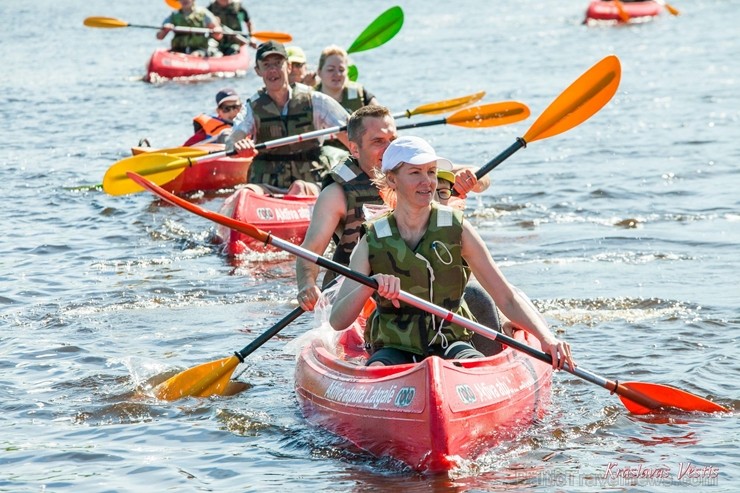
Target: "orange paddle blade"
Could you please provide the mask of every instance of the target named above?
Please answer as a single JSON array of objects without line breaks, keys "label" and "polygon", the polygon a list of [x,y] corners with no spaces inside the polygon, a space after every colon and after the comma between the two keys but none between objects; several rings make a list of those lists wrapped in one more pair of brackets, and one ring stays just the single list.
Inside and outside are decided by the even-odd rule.
[{"label": "orange paddle blade", "polygon": [[245,234],[253,238],[266,244],[270,243],[271,234],[260,229],[248,223],[242,222],[226,216],[204,209],[181,198],[167,192],[159,188],[153,183],[133,172],[128,172],[128,177],[142,188],[152,191],[155,194],[175,205],[185,209],[195,214]]},{"label": "orange paddle blade", "polygon": [[528,131],[523,138],[528,143],[556,135],[577,126],[601,109],[613,96],[618,88],[621,77],[621,65],[618,58],[613,55],[609,55],[593,66],[566,89],[540,116]]},{"label": "orange paddle blade", "polygon": [[119,19],[107,17],[89,17],[83,20],[83,24],[88,27],[99,28],[121,28],[128,27],[129,23]]},{"label": "orange paddle blade", "polygon": [[252,32],[251,36],[261,41],[276,41],[284,44],[293,41],[293,36],[287,33],[280,32],[262,31],[260,32]]},{"label": "orange paddle blade", "polygon": [[445,119],[447,124],[451,124],[464,127],[474,128],[496,126],[509,124],[526,119],[530,114],[529,108],[522,103],[514,101],[504,101],[506,102],[492,103],[462,109],[454,113]]},{"label": "orange paddle blade", "polygon": [[405,111],[405,116],[408,117],[419,114],[437,114],[444,113],[475,103],[484,97],[486,93],[485,91],[480,91],[480,92],[466,96],[427,104],[419,106],[414,109]]},{"label": "orange paddle blade", "polygon": [[[730,412],[725,407],[686,391],[670,386],[658,384],[641,382],[626,382],[621,384],[631,390],[643,394],[649,398],[659,403],[661,408],[673,408],[691,412],[696,411],[709,413],[718,412]],[[620,399],[631,413],[638,414],[647,414],[656,410],[644,406],[620,395]]]},{"label": "orange paddle blade", "polygon": [[181,9],[181,5],[179,1],[180,0],[165,0],[165,3],[172,8],[172,9],[177,10]]},{"label": "orange paddle blade", "polygon": [[240,362],[236,355],[226,358],[199,365],[179,373],[160,384],[153,389],[154,395],[159,399],[171,401],[186,397],[206,397],[214,395],[224,395],[228,387],[232,373]]}]

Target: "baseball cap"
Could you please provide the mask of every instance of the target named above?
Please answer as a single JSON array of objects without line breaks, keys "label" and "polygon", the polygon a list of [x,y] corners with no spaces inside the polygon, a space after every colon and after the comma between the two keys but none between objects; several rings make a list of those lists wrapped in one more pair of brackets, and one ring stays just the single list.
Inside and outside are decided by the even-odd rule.
[{"label": "baseball cap", "polygon": [[443,169],[438,167],[437,174],[438,179],[442,179],[447,181],[453,184],[455,183],[455,174],[450,170]]},{"label": "baseball cap", "polygon": [[239,95],[234,89],[230,88],[226,88],[219,91],[216,96],[216,100],[217,106],[220,106],[222,103],[234,101],[239,101],[240,99]]},{"label": "baseball cap", "polygon": [[289,63],[299,63],[301,64],[306,63],[306,57],[304,51],[300,47],[296,46],[286,46],[287,58]]},{"label": "baseball cap", "polygon": [[413,165],[420,165],[436,161],[438,169],[447,170],[452,170],[452,164],[448,159],[437,156],[431,145],[422,138],[410,136],[404,136],[398,138],[391,143],[385,151],[383,155],[381,168],[384,173],[392,170],[396,168],[402,163],[407,163]]},{"label": "baseball cap", "polygon": [[266,42],[259,45],[256,52],[256,63],[262,60],[266,57],[273,54],[277,54],[282,56],[283,58],[287,59],[288,57],[287,53],[283,44],[272,40]]}]

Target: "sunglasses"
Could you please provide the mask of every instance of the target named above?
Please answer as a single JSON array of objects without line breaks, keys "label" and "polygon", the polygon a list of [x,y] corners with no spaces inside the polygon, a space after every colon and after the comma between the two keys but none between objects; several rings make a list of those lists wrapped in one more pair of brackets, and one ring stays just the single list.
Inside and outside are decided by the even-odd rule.
[{"label": "sunglasses", "polygon": [[452,194],[452,190],[448,188],[444,188],[440,189],[436,189],[436,193],[440,200],[446,200],[450,198]]},{"label": "sunglasses", "polygon": [[236,104],[232,105],[225,105],[221,106],[221,109],[226,112],[230,112],[234,110],[240,109],[242,108],[242,104]]}]

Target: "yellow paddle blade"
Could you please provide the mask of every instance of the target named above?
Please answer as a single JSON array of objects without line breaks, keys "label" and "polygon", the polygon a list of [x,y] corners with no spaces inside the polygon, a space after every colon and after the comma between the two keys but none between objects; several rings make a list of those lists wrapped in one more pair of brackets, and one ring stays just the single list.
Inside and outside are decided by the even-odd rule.
[{"label": "yellow paddle blade", "polygon": [[171,401],[186,397],[206,397],[214,395],[224,395],[230,381],[230,377],[240,361],[236,356],[232,356],[200,365],[178,373],[153,389],[154,395],[159,399]]},{"label": "yellow paddle blade", "polygon": [[290,42],[294,39],[291,34],[281,32],[261,31],[259,32],[252,32],[251,36],[261,41],[267,41],[271,40],[282,43],[282,44]]},{"label": "yellow paddle blade", "polygon": [[156,153],[143,153],[123,159],[110,167],[103,178],[103,190],[110,195],[122,195],[141,191],[144,189],[129,178],[126,173],[132,171],[140,175],[145,176],[154,183],[163,184],[170,182],[183,172],[185,168],[191,165],[190,157],[185,157]]},{"label": "yellow paddle blade", "polygon": [[623,5],[621,1],[619,0],[613,0],[613,2],[618,12],[619,19],[623,22],[627,22],[630,20],[630,16],[628,12],[625,10]]},{"label": "yellow paddle blade", "polygon": [[[716,412],[730,412],[727,408],[701,397],[683,390],[670,386],[658,384],[642,382],[626,382],[621,384],[633,391],[638,392],[659,403],[662,408],[674,408],[686,411],[692,412],[696,411],[709,413]],[[625,397],[620,396],[620,399],[628,410],[635,414],[647,414],[655,410],[639,404]]]},{"label": "yellow paddle blade", "polygon": [[618,88],[621,76],[621,66],[618,58],[613,55],[609,55],[593,66],[566,89],[540,116],[528,131],[523,138],[527,143],[556,135],[572,128],[589,118],[603,107],[612,97]]},{"label": "yellow paddle blade", "polygon": [[529,108],[522,103],[514,101],[505,101],[507,102],[491,103],[463,109],[456,112],[445,119],[446,123],[464,127],[473,128],[487,127],[503,125],[517,122],[526,119],[530,114]]},{"label": "yellow paddle blade", "polygon": [[87,17],[83,22],[84,25],[88,27],[99,28],[122,28],[130,26],[128,23],[119,19],[107,17]]},{"label": "yellow paddle blade", "polygon": [[415,109],[406,111],[406,116],[409,117],[420,114],[438,114],[448,112],[475,103],[484,97],[486,93],[485,91],[480,91],[480,92],[466,96],[427,104],[419,106]]},{"label": "yellow paddle blade", "polygon": [[149,147],[132,147],[132,154],[136,155],[148,153],[153,153],[175,155],[182,157],[197,157],[205,155],[209,152],[199,148],[188,146],[182,146],[178,147],[158,149]]}]

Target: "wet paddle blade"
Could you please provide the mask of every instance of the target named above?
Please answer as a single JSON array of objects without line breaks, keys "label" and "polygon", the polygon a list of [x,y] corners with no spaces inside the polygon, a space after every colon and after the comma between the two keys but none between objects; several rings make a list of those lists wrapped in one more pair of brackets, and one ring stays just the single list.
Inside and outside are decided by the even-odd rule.
[{"label": "wet paddle blade", "polygon": [[122,28],[130,26],[128,23],[119,19],[107,17],[89,17],[83,20],[83,24],[88,27],[97,28]]},{"label": "wet paddle blade", "polygon": [[510,124],[526,119],[530,114],[529,108],[522,103],[513,101],[492,103],[461,109],[445,119],[448,124],[471,128],[489,127]]},{"label": "wet paddle blade", "polygon": [[359,36],[349,48],[347,51],[350,54],[367,50],[383,45],[395,36],[399,32],[403,25],[404,19],[404,15],[400,6],[394,6],[384,12],[369,25]]},{"label": "wet paddle blade", "polygon": [[426,104],[405,112],[405,116],[409,117],[420,114],[439,114],[448,112],[456,109],[465,107],[478,101],[484,97],[486,93],[484,90],[467,96]]},{"label": "wet paddle blade", "polygon": [[123,159],[110,167],[103,178],[103,190],[110,195],[122,195],[142,191],[143,189],[128,177],[127,172],[132,171],[147,178],[153,182],[161,185],[170,182],[183,172],[191,163],[190,158],[156,153],[143,153]]},{"label": "wet paddle blade", "polygon": [[206,397],[214,395],[224,395],[228,387],[232,373],[240,361],[235,355],[226,358],[199,365],[178,373],[153,389],[153,393],[158,399],[171,401],[186,397]]},{"label": "wet paddle blade", "polygon": [[578,125],[600,110],[613,96],[618,88],[621,76],[621,67],[618,57],[611,55],[606,57],[592,67],[568,87],[540,116],[528,131],[523,138],[527,143],[546,138],[562,133]]},{"label": "wet paddle blade", "polygon": [[[729,412],[727,408],[691,393],[674,387],[659,384],[640,382],[626,382],[621,384],[633,391],[639,392],[660,403],[661,408],[673,408],[691,412],[699,411],[708,413],[719,412]],[[635,414],[648,414],[654,412],[656,409],[651,409],[620,395],[620,399],[628,410]]]},{"label": "wet paddle blade", "polygon": [[263,42],[272,40],[278,42],[283,43],[290,43],[293,39],[292,35],[285,33],[281,32],[263,31],[258,32],[253,32],[250,36]]}]

